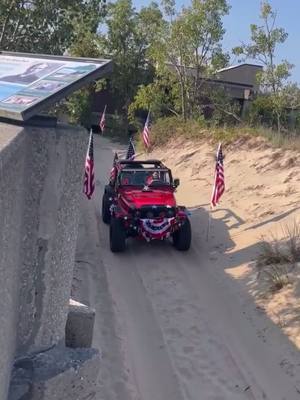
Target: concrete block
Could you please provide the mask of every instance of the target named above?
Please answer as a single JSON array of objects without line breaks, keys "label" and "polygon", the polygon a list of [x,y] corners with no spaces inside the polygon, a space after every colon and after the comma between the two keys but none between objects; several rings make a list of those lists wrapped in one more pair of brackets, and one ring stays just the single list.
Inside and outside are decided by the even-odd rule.
[{"label": "concrete block", "polygon": [[100,356],[98,351],[94,349],[80,349],[76,350],[57,346],[49,350],[17,361],[13,371],[11,385],[8,400],[90,400],[99,398],[99,387],[97,383],[100,365]]},{"label": "concrete block", "polygon": [[66,346],[73,348],[87,348],[92,346],[94,324],[95,318],[95,311],[89,307],[83,304],[72,299],[70,299],[69,307],[69,311],[66,326]]}]

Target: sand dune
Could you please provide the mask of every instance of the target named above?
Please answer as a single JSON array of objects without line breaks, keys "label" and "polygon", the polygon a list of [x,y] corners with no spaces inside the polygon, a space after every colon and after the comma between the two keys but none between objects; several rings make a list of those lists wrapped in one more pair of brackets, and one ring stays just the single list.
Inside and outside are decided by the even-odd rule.
[{"label": "sand dune", "polygon": [[[274,149],[262,139],[257,138],[247,140],[243,139],[224,148],[225,162],[226,191],[218,208],[212,214],[215,221],[222,219],[228,229],[229,237],[233,239],[235,248],[244,248],[260,241],[262,236],[269,237],[273,234],[280,239],[284,234],[282,227],[293,224],[300,216],[300,182],[299,169],[300,165],[299,154],[290,150]],[[172,142],[163,152],[158,150],[154,151],[150,156],[159,158],[163,156],[168,165],[172,168],[175,175],[181,178],[184,189],[178,192],[180,200],[192,207],[198,204],[205,204],[209,203],[213,178],[213,172],[214,164],[212,159],[215,149],[211,144],[199,143],[193,146],[193,153],[189,148],[189,143],[177,140],[175,146]],[[255,289],[249,289],[249,283],[255,280],[255,287],[260,286],[255,277],[257,272],[254,264],[241,263],[239,267],[241,275],[235,271],[233,277],[239,281],[243,276],[243,288],[252,295],[259,304],[263,306],[265,311],[272,320],[283,329],[290,339],[300,350],[300,311],[299,304],[300,294],[300,265],[292,272],[291,285],[272,296],[264,287],[265,299],[257,296]],[[219,241],[213,222],[210,240]],[[186,160],[185,169],[180,168],[182,160]],[[224,220],[224,208],[230,217]],[[218,257],[218,264],[222,263],[222,258]],[[174,157],[173,145],[177,150]],[[249,280],[245,279],[245,275],[249,275]],[[234,219],[240,220],[235,225]]]},{"label": "sand dune", "polygon": [[293,220],[299,213],[300,185],[297,174],[299,168],[297,154],[270,148],[266,142],[258,139],[242,140],[224,148],[225,160],[226,191],[219,207],[212,212],[211,225],[207,241],[208,214],[214,171],[215,148],[209,143],[197,143],[178,140],[146,156],[159,158],[172,168],[174,176],[182,179],[177,194],[178,203],[187,205],[190,209],[193,234],[192,248],[188,254],[178,254],[169,243],[148,244],[134,240],[129,241],[126,253],[119,255],[112,254],[109,249],[108,227],[102,223],[100,214],[101,198],[112,165],[113,151],[125,149],[97,135],[95,139],[96,192],[92,202],[82,198],[82,214],[79,234],[73,294],[75,299],[91,305],[96,311],[94,345],[102,350],[99,400],[298,400],[300,396],[299,311],[297,274],[293,272],[294,284],[271,296],[265,296],[265,289],[257,279],[256,260],[260,251],[260,236],[279,230],[281,225]]}]

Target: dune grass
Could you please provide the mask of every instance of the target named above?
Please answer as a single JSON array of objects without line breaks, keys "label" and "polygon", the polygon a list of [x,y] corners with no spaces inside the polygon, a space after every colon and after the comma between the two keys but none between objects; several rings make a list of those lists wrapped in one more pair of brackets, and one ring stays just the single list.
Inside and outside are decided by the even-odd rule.
[{"label": "dune grass", "polygon": [[263,238],[261,246],[261,252],[257,260],[258,278],[266,279],[270,285],[270,289],[273,291],[277,291],[281,289],[285,286],[290,283],[289,272],[296,267],[296,266],[300,261],[300,229],[299,222],[295,220],[292,224],[286,225],[282,228],[282,233],[283,239],[280,240],[272,235],[267,241]]},{"label": "dune grass", "polygon": [[[221,141],[225,144],[230,144],[241,138],[249,139],[255,137],[265,138],[267,143],[274,147],[295,150],[300,150],[300,135],[293,133],[277,133],[270,129],[262,127],[252,127],[245,125],[228,126],[220,127],[206,121],[189,120],[185,121],[177,117],[169,117],[167,118],[158,119],[151,127],[151,142],[153,147],[160,147],[173,139],[182,138],[189,140],[199,140],[203,139],[210,140],[212,143]],[[138,135],[138,142],[141,138],[141,135]]]}]

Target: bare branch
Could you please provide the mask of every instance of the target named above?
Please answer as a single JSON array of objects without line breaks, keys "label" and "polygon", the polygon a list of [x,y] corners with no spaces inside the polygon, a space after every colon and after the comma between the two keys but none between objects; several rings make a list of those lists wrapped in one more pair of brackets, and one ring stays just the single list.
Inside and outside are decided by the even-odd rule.
[{"label": "bare branch", "polygon": [[216,103],[213,103],[216,108],[220,111],[227,115],[231,116],[237,121],[241,123],[242,123],[242,119],[240,118],[234,113],[230,111],[225,109],[220,105]]}]

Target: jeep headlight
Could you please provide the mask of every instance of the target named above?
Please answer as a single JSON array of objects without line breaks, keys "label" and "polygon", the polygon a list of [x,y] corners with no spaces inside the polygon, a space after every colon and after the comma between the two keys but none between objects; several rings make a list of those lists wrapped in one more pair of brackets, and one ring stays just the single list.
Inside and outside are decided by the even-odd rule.
[{"label": "jeep headlight", "polygon": [[169,209],[168,208],[167,213],[168,218],[170,218],[174,217],[174,213],[175,214],[173,209]]}]

